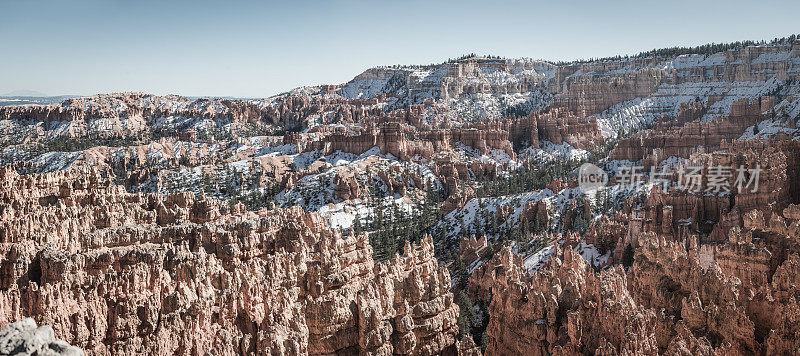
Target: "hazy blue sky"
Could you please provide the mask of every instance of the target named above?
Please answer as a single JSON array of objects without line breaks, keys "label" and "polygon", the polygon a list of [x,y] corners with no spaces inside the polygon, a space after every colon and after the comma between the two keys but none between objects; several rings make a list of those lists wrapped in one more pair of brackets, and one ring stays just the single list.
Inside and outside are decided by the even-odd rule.
[{"label": "hazy blue sky", "polygon": [[523,1],[294,1],[268,2],[224,1],[70,1],[0,0],[0,93],[23,89],[37,90],[52,95],[131,91],[198,96],[229,96],[264,97],[303,85],[346,82],[370,66],[393,64],[418,64],[438,62],[467,53],[560,60],[630,54],[659,47],[780,37],[799,32],[800,1],[765,1],[553,1],[545,2]]}]

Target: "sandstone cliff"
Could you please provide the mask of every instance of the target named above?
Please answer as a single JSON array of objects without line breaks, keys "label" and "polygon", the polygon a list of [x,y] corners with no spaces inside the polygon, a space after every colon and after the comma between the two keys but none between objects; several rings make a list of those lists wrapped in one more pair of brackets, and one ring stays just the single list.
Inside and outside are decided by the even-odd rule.
[{"label": "sandstone cliff", "polygon": [[364,236],[343,235],[329,229],[318,215],[294,209],[248,214],[241,208],[185,194],[165,197],[127,193],[94,171],[74,171],[22,176],[9,169],[1,169],[2,201],[0,299],[0,325],[31,316],[42,324],[51,325],[57,337],[93,353],[205,353],[328,354],[339,352],[360,352],[366,354],[434,354],[456,351],[458,305],[453,303],[449,272],[437,264],[429,236],[386,263],[373,264],[371,248]]},{"label": "sandstone cliff", "polygon": [[470,279],[470,292],[477,296],[491,296],[488,354],[527,354],[531,355],[588,353],[603,354],[782,354],[794,352],[800,345],[800,330],[796,323],[800,314],[797,302],[800,290],[791,275],[798,267],[800,208],[792,204],[781,213],[768,218],[759,210],[753,210],[747,215],[744,229],[737,227],[732,229],[726,242],[715,244],[699,244],[697,234],[680,241],[673,241],[655,233],[639,234],[633,265],[627,269],[620,266],[598,271],[572,250],[557,243],[545,267],[532,274],[525,268],[520,257],[506,248],[473,273]]}]

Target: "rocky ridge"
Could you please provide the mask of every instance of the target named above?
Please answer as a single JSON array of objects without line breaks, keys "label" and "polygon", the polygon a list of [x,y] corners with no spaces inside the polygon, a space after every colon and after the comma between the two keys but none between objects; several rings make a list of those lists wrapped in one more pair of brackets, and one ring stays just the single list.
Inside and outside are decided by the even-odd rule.
[{"label": "rocky ridge", "polygon": [[634,264],[627,270],[620,266],[598,271],[572,250],[558,246],[545,267],[532,275],[528,275],[521,258],[507,249],[497,255],[473,276],[475,284],[491,286],[490,322],[487,331],[490,338],[488,354],[567,354],[589,352],[608,354],[708,354],[729,353],[784,354],[797,350],[800,330],[796,327],[798,290],[790,276],[797,265],[798,247],[794,231],[797,206],[791,205],[780,215],[774,214],[769,228],[759,210],[754,210],[745,229],[735,228],[728,242],[716,245],[699,244],[695,235],[681,241],[671,241],[651,232],[640,236]]},{"label": "rocky ridge", "polygon": [[[147,353],[404,354],[477,354],[476,341],[489,354],[775,354],[797,350],[796,256],[798,152],[800,105],[800,46],[794,39],[706,54],[652,55],[564,64],[527,60],[469,57],[433,66],[373,68],[344,84],[301,88],[265,100],[198,99],[130,93],[75,98],[53,105],[0,107],[0,165],[0,261],[0,322],[9,323],[31,315],[40,325],[51,325],[56,336],[91,353]],[[674,184],[682,167],[742,166],[762,168],[759,191],[706,192],[707,179],[693,192],[642,185],[629,190],[612,183],[595,196],[585,195],[574,178],[574,168],[588,160],[612,174],[624,165],[664,168]],[[385,262],[375,262],[372,255],[384,243],[392,246]],[[377,223],[376,215],[393,214]]]},{"label": "rocky ridge", "polygon": [[449,290],[450,276],[434,259],[431,238],[424,238],[387,263],[374,265],[370,245],[364,236],[343,235],[326,227],[320,216],[296,208],[249,214],[239,206],[231,206],[188,194],[165,197],[128,193],[94,171],[21,176],[7,168],[0,171],[3,183],[2,226],[2,284],[0,295],[3,324],[29,316],[53,328],[55,334],[72,344],[98,354],[123,352],[174,353],[214,352],[219,353],[326,354],[338,352],[436,354],[457,348],[455,320],[459,311]]},{"label": "rocky ridge", "polygon": [[11,354],[18,355],[65,355],[75,356],[84,355],[83,351],[78,348],[71,346],[65,342],[54,338],[54,333],[53,329],[47,326],[38,327],[33,319],[29,318],[20,321],[6,325],[0,332],[0,353],[7,355]]}]

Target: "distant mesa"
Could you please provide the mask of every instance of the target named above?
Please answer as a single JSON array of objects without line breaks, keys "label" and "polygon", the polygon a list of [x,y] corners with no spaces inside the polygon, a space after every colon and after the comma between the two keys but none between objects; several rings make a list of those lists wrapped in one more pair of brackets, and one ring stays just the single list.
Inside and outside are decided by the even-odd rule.
[{"label": "distant mesa", "polygon": [[16,90],[0,95],[0,96],[7,97],[46,97],[50,95],[48,95],[38,91],[32,90]]}]

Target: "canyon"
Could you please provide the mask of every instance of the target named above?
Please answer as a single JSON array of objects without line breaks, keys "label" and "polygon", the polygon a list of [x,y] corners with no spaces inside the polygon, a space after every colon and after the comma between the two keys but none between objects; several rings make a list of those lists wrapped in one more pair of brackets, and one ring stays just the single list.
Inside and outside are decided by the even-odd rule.
[{"label": "canyon", "polygon": [[21,176],[12,170],[1,170],[3,193],[3,247],[1,300],[3,325],[26,315],[36,315],[59,335],[70,335],[64,341],[96,354],[121,353],[249,353],[328,354],[340,352],[437,354],[457,351],[455,319],[460,309],[453,302],[448,271],[435,262],[430,237],[405,246],[404,252],[386,263],[374,264],[370,246],[364,236],[344,235],[327,227],[319,216],[297,208],[248,214],[242,206],[232,206],[188,194],[167,197],[127,193],[95,171],[49,173],[36,176]]},{"label": "canyon", "polygon": [[[366,70],[347,83],[303,87],[264,99],[196,98],[119,92],[72,98],[50,104],[0,106],[0,326],[0,353],[99,354],[449,355],[792,354],[800,347],[800,280],[800,191],[796,183],[800,177],[800,42],[794,36],[766,43],[732,44],[721,49],[668,49],[631,56],[562,63],[472,55],[434,65],[378,67]],[[589,162],[608,175],[608,183],[590,191],[578,181],[579,168]],[[624,167],[641,167],[642,184],[624,184],[618,178]],[[700,167],[696,191],[682,188],[692,167]],[[663,184],[650,180],[651,169],[663,173]],[[720,167],[727,169],[721,180],[710,177]]]}]

